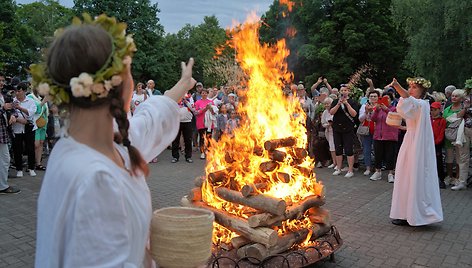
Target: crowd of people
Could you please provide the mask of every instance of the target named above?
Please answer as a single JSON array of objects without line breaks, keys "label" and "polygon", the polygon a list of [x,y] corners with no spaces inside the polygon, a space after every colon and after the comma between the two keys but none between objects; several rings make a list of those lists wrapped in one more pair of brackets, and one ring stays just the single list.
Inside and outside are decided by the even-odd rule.
[{"label": "crowd of people", "polygon": [[[0,114],[0,162],[0,193],[17,193],[21,190],[7,183],[10,166],[16,169],[16,177],[20,178],[24,176],[24,171],[28,172],[30,177],[36,177],[36,171],[43,171],[46,169],[43,165],[44,147],[48,152],[53,147],[55,142],[59,138],[61,126],[61,119],[57,106],[49,102],[48,99],[39,95],[37,89],[31,87],[29,82],[19,81],[21,80],[15,77],[11,78],[0,72]],[[23,155],[27,157],[26,168],[25,165]]]},{"label": "crowd of people", "polygon": [[[369,87],[359,99],[352,99],[349,84],[341,84],[339,90],[331,87],[325,78],[320,77],[308,92],[312,97],[307,102],[304,91],[300,100],[311,122],[307,123],[307,131],[310,143],[308,147],[316,162],[318,168],[326,167],[334,169],[333,175],[337,176],[345,172],[344,176],[348,178],[352,177],[355,171],[360,169],[364,176],[369,176],[370,180],[375,181],[384,178],[383,172],[387,173],[387,181],[393,183],[395,179],[395,168],[399,151],[407,129],[405,117],[399,125],[389,124],[389,116],[396,115],[400,96],[392,86],[388,85],[382,88],[375,88],[371,79],[366,79]],[[472,122],[471,96],[466,89],[456,89],[453,85],[445,87],[444,93],[435,91],[425,94],[424,98],[430,105],[430,118],[434,135],[436,157],[440,188],[451,186],[452,191],[466,189],[469,177],[470,137]],[[347,166],[344,168],[343,155],[347,157]],[[416,78],[420,81],[428,81],[422,78]],[[298,88],[304,90],[301,83]]]}]

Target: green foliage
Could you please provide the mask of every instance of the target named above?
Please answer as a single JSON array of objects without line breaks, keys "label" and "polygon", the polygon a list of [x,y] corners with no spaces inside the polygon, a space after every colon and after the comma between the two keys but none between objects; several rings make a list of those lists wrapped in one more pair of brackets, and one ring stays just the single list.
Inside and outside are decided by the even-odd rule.
[{"label": "green foliage", "polygon": [[472,19],[469,12],[472,8],[472,1],[467,1],[445,0],[441,1],[423,0],[414,0],[410,1],[400,0],[393,0],[393,15],[398,26],[400,28],[406,32],[410,46],[405,62],[405,66],[413,71],[415,75],[423,76],[431,80],[434,90],[442,90],[446,85],[453,84],[460,87],[465,80],[470,77],[472,70],[470,59],[472,55]]},{"label": "green foliage", "polygon": [[391,81],[391,78],[398,74],[406,51],[406,45],[404,35],[394,27],[390,10],[390,0],[353,1],[345,0],[298,0],[294,12],[285,18],[281,15],[285,7],[279,7],[277,0],[263,17],[267,26],[261,29],[262,39],[272,41],[284,36],[282,29],[289,25],[295,26],[297,33],[288,43],[290,50],[295,53],[289,57],[289,68],[294,72],[296,80],[305,80],[306,84],[314,83],[321,76],[326,76],[333,86],[346,82],[354,71],[364,65],[368,64],[372,67],[369,75],[380,86]]},{"label": "green foliage", "polygon": [[166,49],[170,49],[174,62],[184,61],[193,56],[195,60],[195,65],[193,71],[193,77],[198,81],[202,81],[205,85],[210,86],[217,85],[221,78],[214,72],[208,71],[213,68],[215,63],[212,59],[215,54],[215,48],[221,46],[226,43],[227,39],[225,30],[219,26],[219,20],[214,16],[205,16],[202,23],[197,26],[186,25],[175,34],[170,34],[165,37],[167,44]]},{"label": "green foliage", "polygon": [[160,11],[157,4],[151,4],[149,0],[123,0],[118,3],[113,0],[74,0],[74,5],[73,9],[77,16],[85,12],[95,16],[105,13],[109,16],[115,17],[120,21],[126,22],[128,26],[127,32],[132,34],[138,50],[133,57],[133,77],[139,81],[144,81],[150,79],[155,80],[157,89],[167,86],[165,81],[170,67],[167,63],[166,58],[169,52],[168,48],[165,47],[163,38],[164,30],[157,16]]}]

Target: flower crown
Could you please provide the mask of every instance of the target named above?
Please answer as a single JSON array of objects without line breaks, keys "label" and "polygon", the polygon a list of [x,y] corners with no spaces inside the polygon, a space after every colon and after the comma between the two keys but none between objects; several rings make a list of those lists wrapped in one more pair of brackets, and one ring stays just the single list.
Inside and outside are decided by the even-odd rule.
[{"label": "flower crown", "polygon": [[[99,26],[109,33],[112,40],[112,51],[103,67],[94,74],[82,73],[77,77],[72,78],[68,85],[62,85],[54,81],[48,72],[46,63],[42,62],[37,64],[32,64],[29,71],[33,79],[33,86],[37,87],[39,94],[51,96],[51,100],[56,104],[69,103],[70,97],[65,88],[70,88],[71,92],[74,97],[81,97],[90,98],[93,102],[98,98],[103,98],[107,97],[110,90],[122,83],[121,73],[127,65],[131,64],[131,57],[136,48],[134,41],[131,35],[126,35],[126,23],[120,23],[113,17],[109,17],[103,14],[93,19],[88,13],[83,13],[83,22],[76,16],[72,21],[72,25],[95,25]],[[56,37],[60,36],[65,29],[58,29],[55,33]]]},{"label": "flower crown", "polygon": [[407,83],[413,83],[418,84],[425,88],[425,89],[429,89],[431,86],[431,82],[428,80],[422,77],[416,77],[414,78],[408,78],[406,79]]}]

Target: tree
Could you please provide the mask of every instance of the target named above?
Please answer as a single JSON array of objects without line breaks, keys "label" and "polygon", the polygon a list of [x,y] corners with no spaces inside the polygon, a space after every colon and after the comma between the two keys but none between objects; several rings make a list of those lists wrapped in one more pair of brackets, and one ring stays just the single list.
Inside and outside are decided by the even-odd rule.
[{"label": "tree", "polygon": [[472,1],[463,1],[447,0],[441,1],[419,0],[406,1],[402,0],[392,0],[393,14],[398,27],[406,32],[409,45],[408,53],[405,62],[405,66],[409,68],[417,75],[423,76],[431,80],[434,89],[441,90],[446,86],[453,83],[457,86],[462,86],[465,80],[470,77],[472,70],[472,66],[469,61],[472,55],[472,19],[469,14],[472,7]]},{"label": "tree", "polygon": [[[296,80],[305,80],[306,84],[312,83],[320,76],[326,76],[334,84],[346,82],[353,72],[366,65],[372,66],[369,74],[379,86],[387,83],[400,71],[406,48],[405,38],[402,33],[394,27],[390,9],[390,0],[353,1],[345,0],[298,0],[293,12],[286,19],[281,15],[285,8],[275,1],[268,12],[264,15],[264,21],[269,23],[261,29],[264,39],[269,40],[276,34],[280,37],[285,28],[278,25],[290,23],[296,30],[295,41],[288,42],[294,60],[288,61],[290,70],[294,71]],[[276,30],[263,29],[269,27]]]},{"label": "tree", "polygon": [[118,4],[112,0],[74,0],[74,11],[79,15],[86,12],[93,16],[104,13],[128,24],[128,33],[132,33],[138,50],[135,54],[133,60],[133,75],[135,79],[143,81],[149,79],[154,79],[158,88],[163,88],[164,84],[162,81],[165,81],[169,71],[166,59],[169,50],[165,47],[163,38],[164,30],[157,15],[160,11],[157,4],[151,4],[149,0],[123,0]]},{"label": "tree", "polygon": [[219,26],[219,22],[216,16],[205,16],[202,23],[198,26],[186,25],[175,34],[167,35],[166,40],[175,46],[169,47],[167,45],[168,49],[173,48],[173,54],[179,62],[194,56],[195,64],[193,71],[194,78],[205,83],[207,85],[213,86],[215,82],[219,82],[218,78],[212,76],[214,73],[208,70],[213,67],[212,59],[215,54],[215,48],[219,47],[226,43],[227,39],[225,30]]}]

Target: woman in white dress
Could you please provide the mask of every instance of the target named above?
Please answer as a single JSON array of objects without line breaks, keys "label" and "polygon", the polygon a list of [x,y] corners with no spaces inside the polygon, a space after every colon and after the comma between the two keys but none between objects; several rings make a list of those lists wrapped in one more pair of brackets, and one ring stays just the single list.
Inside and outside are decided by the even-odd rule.
[{"label": "woman in white dress", "polygon": [[[193,59],[186,65],[182,62],[182,77],[172,89],[168,90],[164,96],[151,96],[136,109],[134,116],[128,121],[126,114],[129,110],[133,89],[133,80],[131,74],[131,55],[135,49],[133,40],[125,35],[125,31],[116,31],[125,27],[103,14],[94,20],[84,17],[84,24],[67,27],[49,48],[46,63],[31,66],[34,82],[43,94],[48,93],[55,103],[68,104],[70,113],[68,126],[63,137],[57,142],[50,156],[38,203],[37,241],[35,267],[151,267],[153,263],[147,249],[152,212],[151,197],[145,178],[149,171],[146,163],[160,153],[175,137],[179,128],[178,106],[177,102],[195,83],[192,74]],[[117,136],[113,128],[115,119],[119,130]],[[114,142],[114,135],[118,137],[118,142]]]},{"label": "woman in white dress", "polygon": [[406,133],[398,155],[390,215],[393,224],[398,225],[405,225],[418,226],[430,224],[443,221],[443,215],[439,189],[439,183],[436,165],[434,139],[430,117],[430,106],[428,101],[423,99],[426,94],[427,90],[431,85],[429,81],[420,77],[408,79],[409,87],[407,92],[394,78],[390,86],[394,87],[401,97],[397,107],[397,111],[406,121],[407,132]]}]

